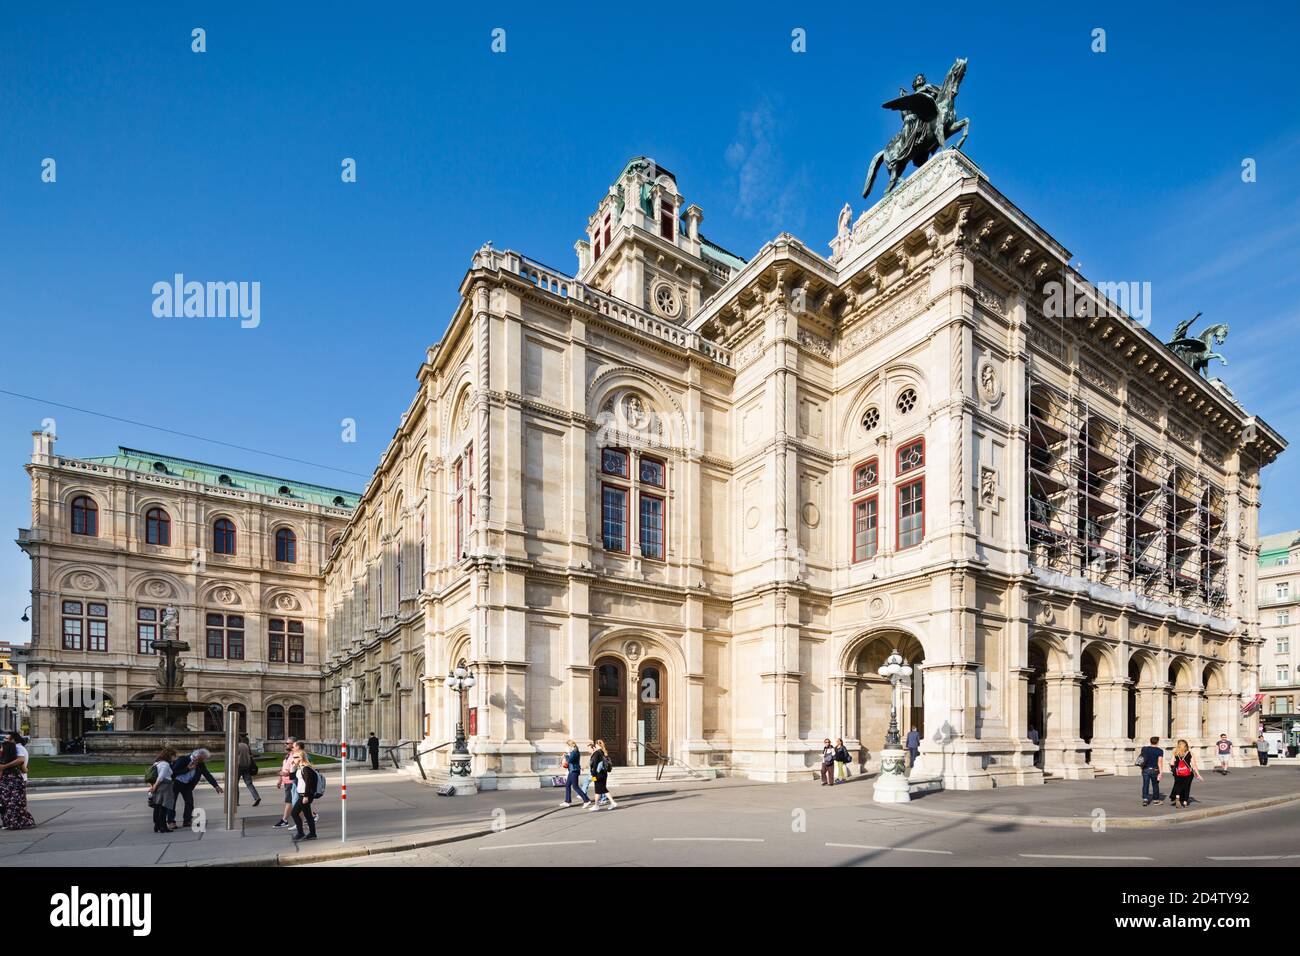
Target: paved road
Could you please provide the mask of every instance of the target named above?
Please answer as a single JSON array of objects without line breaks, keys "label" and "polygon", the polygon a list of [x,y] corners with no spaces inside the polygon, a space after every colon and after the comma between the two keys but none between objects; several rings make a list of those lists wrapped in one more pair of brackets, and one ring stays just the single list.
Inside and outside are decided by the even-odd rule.
[{"label": "paved road", "polygon": [[[979,819],[979,813],[950,817],[923,812],[923,803],[937,809],[943,800],[920,801],[905,808],[871,804],[865,786],[822,788],[816,783],[776,785],[735,784],[625,797],[616,810],[564,810],[518,828],[437,847],[323,864],[337,866],[548,866],[558,864],[609,866],[807,865],[812,866],[1191,866],[1207,868],[1243,866],[1294,866],[1300,863],[1300,803],[1164,827],[1095,831],[1089,826],[1037,826]],[[1132,781],[1094,781],[983,794],[987,806],[1003,813],[1027,800],[1042,812],[1052,788],[1061,787],[1057,803],[1085,801],[1126,793],[1125,813],[1163,815],[1175,812],[1164,806],[1143,807],[1131,797]],[[970,801],[971,795],[953,793],[953,803]]]}]

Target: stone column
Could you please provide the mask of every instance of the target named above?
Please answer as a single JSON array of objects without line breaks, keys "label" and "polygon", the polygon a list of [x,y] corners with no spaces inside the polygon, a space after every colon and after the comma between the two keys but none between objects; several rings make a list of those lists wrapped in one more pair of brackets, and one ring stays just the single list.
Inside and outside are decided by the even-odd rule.
[{"label": "stone column", "polygon": [[1084,681],[1082,674],[1050,674],[1046,676],[1047,726],[1044,736],[1044,769],[1069,779],[1085,779],[1093,777],[1093,769],[1085,762],[1083,752],[1089,745],[1080,737],[1080,694]]},{"label": "stone column", "polygon": [[1118,774],[1128,774],[1130,766],[1133,770],[1139,769],[1132,765],[1131,745],[1127,737],[1127,705],[1129,678],[1096,680],[1097,700],[1094,713],[1094,733],[1092,743],[1092,764],[1095,768],[1112,770]]}]

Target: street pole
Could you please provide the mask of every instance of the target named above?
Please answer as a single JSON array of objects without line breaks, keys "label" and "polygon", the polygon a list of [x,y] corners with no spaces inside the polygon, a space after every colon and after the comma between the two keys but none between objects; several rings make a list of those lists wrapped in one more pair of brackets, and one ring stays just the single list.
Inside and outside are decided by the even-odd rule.
[{"label": "street pole", "polygon": [[347,794],[347,786],[346,782],[348,758],[347,725],[347,718],[350,700],[350,686],[347,682],[341,686],[341,743],[340,750],[342,763],[341,776],[340,804],[341,816],[341,842],[346,842]]},{"label": "street pole", "polygon": [[238,742],[239,714],[232,710],[227,710],[225,715],[226,731],[225,794],[225,827],[227,831],[234,830],[237,813],[238,781],[237,754]]}]

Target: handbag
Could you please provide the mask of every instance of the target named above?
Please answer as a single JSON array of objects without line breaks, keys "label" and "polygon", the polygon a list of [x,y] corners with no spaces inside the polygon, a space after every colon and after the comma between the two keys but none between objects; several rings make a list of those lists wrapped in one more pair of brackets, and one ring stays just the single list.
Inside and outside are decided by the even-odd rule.
[{"label": "handbag", "polygon": [[251,759],[250,764],[247,771],[250,777],[256,777],[260,771],[255,759]]},{"label": "handbag", "polygon": [[570,765],[567,757],[562,759],[562,768],[568,770]]}]

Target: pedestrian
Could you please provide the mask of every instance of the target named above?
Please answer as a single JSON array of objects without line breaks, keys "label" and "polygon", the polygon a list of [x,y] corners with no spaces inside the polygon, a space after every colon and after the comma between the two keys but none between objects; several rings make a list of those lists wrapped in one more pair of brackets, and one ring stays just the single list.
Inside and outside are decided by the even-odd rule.
[{"label": "pedestrian", "polygon": [[172,763],[177,757],[176,749],[168,747],[159,752],[152,766],[154,777],[149,787],[150,801],[153,811],[153,833],[170,833],[176,829],[174,823],[168,824],[169,812],[174,821],[174,809],[176,796]]},{"label": "pedestrian", "polygon": [[822,786],[833,786],[834,781],[833,777],[835,758],[835,748],[833,747],[829,738],[825,738],[823,744],[822,756],[820,772]]},{"label": "pedestrian", "polygon": [[[294,773],[297,785],[297,792],[291,812],[295,828],[294,841],[317,838],[316,829],[316,816],[313,806],[318,784],[318,773],[311,765],[309,756],[300,743],[293,753]],[[303,828],[304,818],[309,828],[305,834]]]},{"label": "pedestrian", "polygon": [[248,734],[241,734],[237,746],[237,762],[236,767],[239,777],[254,799],[253,807],[258,806],[261,802],[259,794],[252,779],[257,770],[256,760],[252,754]]},{"label": "pedestrian", "polygon": [[7,738],[15,744],[17,753],[22,760],[21,770],[24,782],[28,779],[28,767],[30,755],[28,750],[25,745],[29,742],[29,738],[25,737],[17,730],[8,731]]},{"label": "pedestrian", "polygon": [[906,748],[909,754],[909,766],[914,768],[919,755],[920,735],[918,728],[914,726],[910,730],[906,739]]},{"label": "pedestrian", "polygon": [[[299,739],[292,744],[294,754],[307,759],[310,764],[311,755],[307,748],[306,744],[303,740]],[[314,820],[319,821],[319,813],[315,808],[314,801],[311,808],[311,815]],[[295,773],[294,783],[295,797],[301,790]]]},{"label": "pedestrian", "polygon": [[852,759],[851,755],[843,742],[842,738],[837,738],[835,748],[834,782],[846,782],[851,775],[849,765]]},{"label": "pedestrian", "polygon": [[[183,813],[182,826],[191,827],[194,802],[193,794],[201,778],[206,779],[219,794],[224,792],[205,764],[211,753],[207,748],[198,748],[187,755],[177,758],[172,765],[175,795],[183,804]],[[168,824],[175,824],[175,807],[174,802],[168,814]]]},{"label": "pedestrian", "polygon": [[371,769],[374,771],[379,769],[380,740],[372,730],[367,740],[367,747],[371,763]]},{"label": "pedestrian", "polygon": [[1269,745],[1267,740],[1261,731],[1258,737],[1256,743],[1259,765],[1266,766],[1268,762],[1269,752]]},{"label": "pedestrian", "polygon": [[593,776],[596,799],[592,804],[588,811],[594,811],[606,806],[611,809],[617,808],[617,804],[608,791],[608,779],[611,768],[607,745],[603,739],[596,739],[589,760],[589,768]]},{"label": "pedestrian", "polygon": [[1141,748],[1137,758],[1137,763],[1141,767],[1142,783],[1142,805],[1147,807],[1153,800],[1159,803],[1162,799],[1160,792],[1160,782],[1163,770],[1164,752],[1159,746],[1159,736],[1152,736],[1148,745]]},{"label": "pedestrian", "polygon": [[1216,752],[1218,760],[1218,765],[1215,771],[1223,774],[1231,773],[1228,767],[1229,760],[1232,752],[1232,742],[1228,738],[1226,734],[1221,734],[1219,739],[1216,743]]},{"label": "pedestrian", "polygon": [[1173,775],[1170,803],[1171,808],[1179,807],[1187,809],[1193,777],[1198,780],[1203,780],[1186,740],[1178,739],[1171,759]]},{"label": "pedestrian", "polygon": [[274,824],[273,828],[286,828],[290,826],[290,816],[295,794],[294,769],[294,762],[293,758],[294,746],[297,741],[296,737],[289,737],[284,740],[285,755],[278,773],[278,779],[277,786],[283,790],[284,799],[283,804],[282,819]]},{"label": "pedestrian", "polygon": [[31,828],[36,825],[27,805],[26,758],[19,753],[19,747],[10,734],[0,745],[0,826],[7,830],[19,830]]},{"label": "pedestrian", "polygon": [[580,782],[580,752],[575,741],[571,739],[565,742],[568,750],[563,759],[563,766],[566,770],[565,799],[560,806],[567,807],[572,806],[572,795],[575,790],[580,797],[583,805],[587,805],[590,801]]}]

